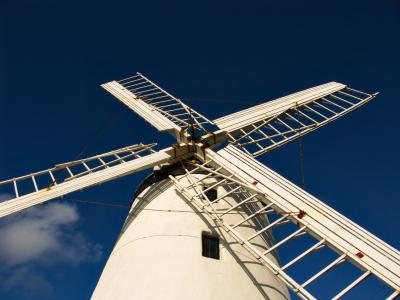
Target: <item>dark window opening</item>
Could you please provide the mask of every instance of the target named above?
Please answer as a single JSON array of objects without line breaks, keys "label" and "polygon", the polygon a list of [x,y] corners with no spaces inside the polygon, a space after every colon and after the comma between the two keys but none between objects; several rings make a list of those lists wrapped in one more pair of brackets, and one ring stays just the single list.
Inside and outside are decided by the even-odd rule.
[{"label": "dark window opening", "polygon": [[215,259],[220,259],[219,246],[219,238],[217,237],[202,233],[202,256]]},{"label": "dark window opening", "polygon": [[[218,195],[217,194],[217,190],[215,189],[211,189],[204,192],[204,193],[209,200],[209,201],[213,201],[217,199]],[[203,189],[205,190],[208,188],[206,187]]]}]

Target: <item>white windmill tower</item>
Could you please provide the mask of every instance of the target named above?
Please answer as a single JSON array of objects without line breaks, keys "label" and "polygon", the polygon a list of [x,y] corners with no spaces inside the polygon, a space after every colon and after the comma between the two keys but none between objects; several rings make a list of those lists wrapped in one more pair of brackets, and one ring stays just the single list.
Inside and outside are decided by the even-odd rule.
[{"label": "white windmill tower", "polygon": [[[314,130],[359,107],[377,95],[365,93],[336,82],[328,83],[281,98],[211,121],[159,87],[140,73],[132,77],[107,83],[103,87],[160,131],[167,131],[176,138],[177,143],[168,148],[157,151],[153,150],[154,144],[138,144],[88,158],[58,165],[49,169],[1,182],[1,188],[12,188],[15,198],[0,203],[0,218],[72,192],[153,167],[155,172],[144,181],[138,190],[118,240],[104,269],[93,295],[92,299],[288,299],[292,294],[304,299],[317,299],[321,279],[329,277],[332,283],[324,285],[325,295],[337,299],[352,295],[371,278],[376,278],[388,287],[387,299],[395,299],[400,293],[400,252],[256,160],[256,157]],[[340,275],[329,276],[344,265],[353,266],[352,277]],[[284,262],[276,253],[286,247],[292,256]],[[274,239],[271,232],[283,228],[285,233],[278,241]],[[335,283],[344,278],[348,282],[338,287]],[[208,126],[218,126],[218,131],[208,131]],[[27,183],[31,183],[32,189],[27,190]]]}]

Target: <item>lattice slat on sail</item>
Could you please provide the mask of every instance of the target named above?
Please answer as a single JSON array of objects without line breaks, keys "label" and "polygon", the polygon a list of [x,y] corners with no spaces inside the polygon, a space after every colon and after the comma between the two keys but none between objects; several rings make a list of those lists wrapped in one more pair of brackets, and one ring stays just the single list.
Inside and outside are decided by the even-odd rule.
[{"label": "lattice slat on sail", "polygon": [[[393,299],[399,295],[400,287],[400,258],[397,251],[339,214],[319,201],[315,202],[314,198],[302,199],[304,205],[297,207],[295,202],[284,202],[296,197],[306,198],[306,193],[285,180],[270,173],[271,178],[262,183],[260,174],[256,179],[257,167],[261,166],[265,172],[271,172],[260,164],[252,166],[255,161],[234,149],[230,147],[219,154],[213,154],[209,151],[208,160],[203,164],[191,162],[195,168],[186,168],[186,175],[190,183],[185,185],[183,180],[171,177],[180,193],[200,210],[205,212],[223,228],[256,258],[287,284],[295,294],[304,299],[314,299],[319,297],[318,286],[327,278],[333,280],[324,286],[324,295],[336,300],[346,295],[355,295],[367,284],[377,284],[370,280],[378,279],[386,283],[387,299]],[[209,200],[201,185],[204,178],[196,181],[192,175],[199,170],[205,172],[207,178],[213,177],[219,179],[212,188],[229,185],[229,190],[244,195],[235,205],[225,200],[231,195],[229,191],[220,195],[215,200]],[[268,249],[260,249],[253,240],[272,230],[274,234],[278,229],[284,232],[276,243]],[[269,222],[258,228],[256,233],[246,236],[237,230],[246,221],[265,216],[269,217]],[[267,255],[288,246],[292,257],[283,258],[279,266]],[[248,217],[232,225],[226,217],[229,213],[246,208]],[[225,201],[231,207],[221,212],[217,206],[221,201]],[[245,176],[241,168],[250,168],[253,174]],[[273,189],[272,183],[281,185],[279,189]],[[335,224],[336,232],[332,232],[331,224]],[[265,189],[265,184],[271,188]]]},{"label": "lattice slat on sail", "polygon": [[158,112],[181,128],[187,130],[191,125],[193,123],[194,128],[203,132],[207,131],[206,126],[214,123],[205,117],[185,104],[179,99],[170,94],[143,75],[137,72],[137,75],[117,81],[122,87],[131,93],[136,97],[152,107]]},{"label": "lattice slat on sail", "polygon": [[65,182],[112,167],[117,165],[122,164],[141,157],[140,156],[155,152],[151,149],[156,145],[156,143],[144,145],[142,144],[129,146],[102,154],[83,159],[57,165],[52,168],[45,170],[14,178],[0,182],[0,189],[4,194],[6,191],[9,196],[10,194],[10,199],[24,196],[33,192],[37,192],[48,189],[60,183]]},{"label": "lattice slat on sail", "polygon": [[259,106],[218,119],[214,121],[222,130],[226,131],[232,143],[244,150],[246,152],[256,157],[274,149],[286,143],[310,132],[348,113],[373,99],[378,94],[370,94],[355,90],[341,84],[335,83],[331,83],[268,102]]}]

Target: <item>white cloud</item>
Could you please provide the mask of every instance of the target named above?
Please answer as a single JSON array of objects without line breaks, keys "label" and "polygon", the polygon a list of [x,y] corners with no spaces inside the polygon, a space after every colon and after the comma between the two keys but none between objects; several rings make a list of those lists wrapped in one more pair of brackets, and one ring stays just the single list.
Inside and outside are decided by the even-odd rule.
[{"label": "white cloud", "polygon": [[[63,226],[75,223],[79,218],[78,214],[75,207],[69,205],[57,203],[51,203],[45,206],[34,207],[21,214],[4,219],[3,226],[0,227],[0,261],[6,265],[14,265],[24,263],[30,260],[40,257],[49,252],[59,251],[64,245],[65,234]],[[72,246],[65,245],[68,248]]]},{"label": "white cloud", "polygon": [[[36,286],[47,292],[51,290],[51,286],[41,271],[62,264],[70,266],[75,266],[81,263],[98,260],[102,254],[102,248],[99,244],[90,242],[78,228],[80,217],[77,208],[71,204],[54,202],[34,207],[16,215],[10,216],[0,220],[0,271],[1,285],[5,290],[20,288],[28,290]],[[25,278],[35,278],[36,284],[27,284]]]}]

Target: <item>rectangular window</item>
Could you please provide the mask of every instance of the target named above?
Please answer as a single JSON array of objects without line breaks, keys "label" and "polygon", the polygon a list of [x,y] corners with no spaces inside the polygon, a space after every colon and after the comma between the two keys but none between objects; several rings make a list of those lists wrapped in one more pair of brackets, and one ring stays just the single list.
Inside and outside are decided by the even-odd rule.
[{"label": "rectangular window", "polygon": [[216,259],[220,259],[219,246],[219,238],[205,233],[203,233],[202,236],[202,255],[205,257]]}]

